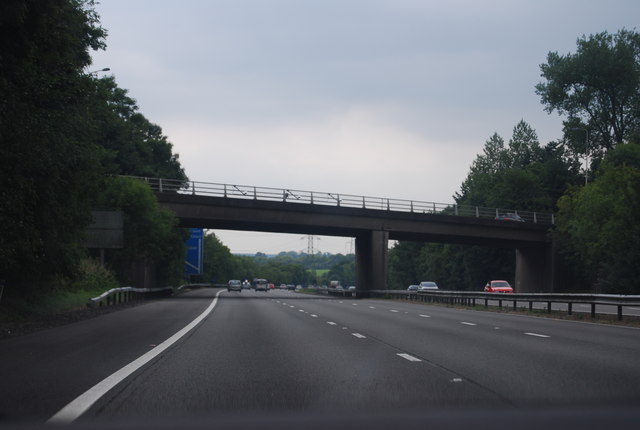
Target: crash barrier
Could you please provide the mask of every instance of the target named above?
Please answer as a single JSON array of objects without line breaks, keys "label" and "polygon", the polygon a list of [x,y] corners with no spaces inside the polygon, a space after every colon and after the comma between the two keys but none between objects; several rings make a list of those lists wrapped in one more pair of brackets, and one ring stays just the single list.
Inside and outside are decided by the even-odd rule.
[{"label": "crash barrier", "polygon": [[596,316],[598,305],[616,306],[618,321],[623,319],[623,306],[640,306],[640,295],[579,294],[545,293],[494,293],[459,291],[424,291],[412,292],[400,290],[373,290],[371,291],[356,291],[356,295],[365,294],[370,297],[388,298],[429,303],[439,303],[451,305],[475,306],[484,302],[484,306],[488,307],[490,302],[498,302],[498,307],[502,309],[503,303],[511,303],[514,310],[518,308],[517,303],[528,303],[529,312],[533,310],[533,303],[545,303],[547,312],[551,314],[552,304],[566,304],[566,311],[568,315],[573,315],[573,304],[590,304],[590,313],[592,318]]},{"label": "crash barrier", "polygon": [[121,287],[112,289],[111,289],[94,298],[90,298],[87,304],[88,307],[97,307],[108,306],[127,302],[135,300],[139,300],[165,296],[169,296],[173,294],[173,288],[171,287],[153,288],[155,289],[145,288]]}]

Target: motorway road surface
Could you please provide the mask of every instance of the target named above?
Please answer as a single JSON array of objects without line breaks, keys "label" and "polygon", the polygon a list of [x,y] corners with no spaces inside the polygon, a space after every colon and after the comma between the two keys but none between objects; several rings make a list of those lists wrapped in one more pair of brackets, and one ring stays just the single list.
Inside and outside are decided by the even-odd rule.
[{"label": "motorway road surface", "polygon": [[537,424],[538,411],[578,411],[579,416],[603,410],[608,423],[630,414],[637,420],[640,403],[640,333],[639,329],[429,306],[415,303],[310,296],[288,291],[252,292],[230,292],[211,289],[200,289],[65,326],[0,341],[0,423],[18,420],[45,422],[90,388],[159,345],[208,309],[212,311],[182,338],[128,376],[75,411],[77,423],[191,420],[197,418],[245,416],[249,413],[323,417],[344,414],[413,416],[417,413],[455,414],[481,410],[503,415],[529,413],[524,420]]}]

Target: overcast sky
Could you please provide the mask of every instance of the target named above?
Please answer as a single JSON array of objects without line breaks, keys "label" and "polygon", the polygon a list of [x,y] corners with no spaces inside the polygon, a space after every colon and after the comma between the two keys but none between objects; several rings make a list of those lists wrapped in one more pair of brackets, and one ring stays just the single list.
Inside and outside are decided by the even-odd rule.
[{"label": "overcast sky", "polygon": [[[508,142],[515,125],[523,118],[537,131],[541,145],[561,137],[561,116],[546,113],[533,87],[541,81],[540,68],[548,52],[574,53],[578,36],[637,28],[640,10],[638,0],[429,1],[425,0],[227,0],[105,0],[95,7],[108,34],[106,50],[94,54],[94,70],[109,66],[119,85],[136,100],[144,116],[164,129],[190,180],[408,199],[449,203],[487,139],[496,131]],[[306,236],[215,231],[232,252],[245,253],[307,250]],[[315,241],[316,251],[349,253],[352,245],[350,239],[323,237]]]}]

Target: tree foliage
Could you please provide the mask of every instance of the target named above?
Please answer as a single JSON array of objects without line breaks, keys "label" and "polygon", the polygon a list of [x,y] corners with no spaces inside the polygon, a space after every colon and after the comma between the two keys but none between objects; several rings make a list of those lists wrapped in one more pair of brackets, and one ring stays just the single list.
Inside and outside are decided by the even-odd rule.
[{"label": "tree foliage", "polygon": [[131,277],[132,263],[153,263],[156,269],[156,281],[163,285],[180,280],[183,272],[184,256],[186,251],[185,244],[189,234],[183,229],[178,228],[175,216],[167,210],[160,207],[151,189],[143,182],[134,179],[122,177],[111,177],[106,181],[105,186],[99,195],[96,204],[97,208],[107,210],[122,210],[124,217],[124,248],[110,250],[107,262],[117,273],[121,282],[127,284],[131,284]]},{"label": "tree foliage", "polygon": [[68,273],[72,271],[81,251],[78,246],[81,228],[91,220],[89,198],[98,188],[102,171],[100,166],[101,150],[92,140],[87,115],[93,79],[81,72],[90,64],[89,49],[103,49],[105,32],[99,25],[90,4],[79,1],[60,1],[15,0],[0,3],[0,171],[0,194],[2,201],[0,208],[0,273],[9,283],[25,285],[35,283],[55,273]]},{"label": "tree foliage", "polygon": [[638,294],[640,290],[638,282],[640,278],[640,245],[640,224],[636,221],[640,208],[640,145],[634,144],[619,145],[606,157],[595,181],[584,187],[574,190],[560,199],[557,232],[563,251],[579,270],[588,284],[597,292],[611,293]]},{"label": "tree foliage", "polygon": [[546,63],[541,65],[542,77],[547,81],[536,84],[536,91],[549,113],[556,111],[567,116],[565,123],[565,130],[574,136],[572,150],[579,154],[584,154],[587,149],[584,143],[586,136],[576,139],[576,129],[589,130],[589,152],[598,159],[608,150],[637,136],[640,129],[640,34],[623,29],[614,34],[606,32],[578,38],[576,54],[561,55],[556,52],[548,52]]},{"label": "tree foliage", "polygon": [[[0,2],[0,179],[0,277],[13,286],[38,286],[59,275],[72,276],[85,251],[80,245],[84,228],[92,221],[91,212],[98,204],[121,205],[127,209],[150,209],[148,214],[140,212],[142,221],[129,217],[129,222],[141,228],[129,233],[128,242],[145,258],[157,258],[160,267],[173,273],[171,253],[180,252],[171,241],[163,248],[156,238],[173,236],[166,229],[174,224],[167,214],[157,210],[142,192],[107,179],[106,174],[122,174],[187,179],[171,146],[158,126],[151,123],[139,112],[134,100],[110,78],[98,79],[86,71],[91,63],[90,50],[105,49],[106,30],[101,28],[91,0],[11,0]],[[118,197],[119,193],[140,199],[139,207]]]}]

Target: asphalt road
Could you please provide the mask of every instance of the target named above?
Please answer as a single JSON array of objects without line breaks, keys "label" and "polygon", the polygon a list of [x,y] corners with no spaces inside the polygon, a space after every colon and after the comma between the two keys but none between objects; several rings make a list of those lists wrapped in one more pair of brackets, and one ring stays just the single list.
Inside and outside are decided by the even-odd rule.
[{"label": "asphalt road", "polygon": [[[77,423],[189,420],[198,417],[261,414],[298,414],[322,417],[331,414],[401,414],[486,411],[508,414],[520,411],[589,411],[623,407],[626,413],[640,406],[640,333],[639,329],[429,306],[416,303],[330,298],[277,290],[268,292],[222,292],[210,314],[187,334],[92,403],[79,417]],[[5,419],[25,419],[44,422],[97,383],[162,343],[211,306],[217,290],[203,289],[72,324],[0,342],[0,416]]]}]

